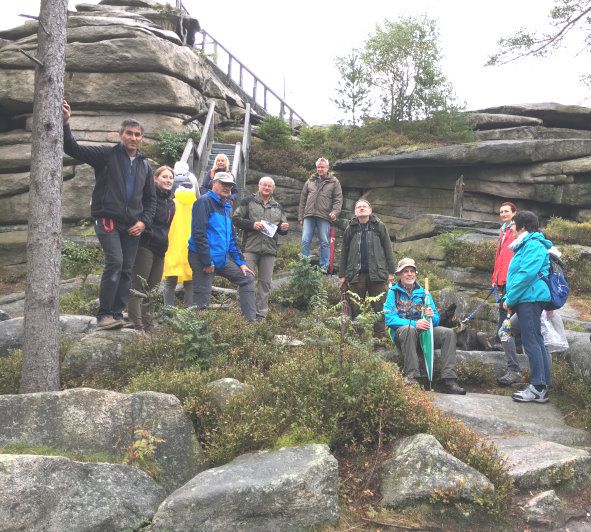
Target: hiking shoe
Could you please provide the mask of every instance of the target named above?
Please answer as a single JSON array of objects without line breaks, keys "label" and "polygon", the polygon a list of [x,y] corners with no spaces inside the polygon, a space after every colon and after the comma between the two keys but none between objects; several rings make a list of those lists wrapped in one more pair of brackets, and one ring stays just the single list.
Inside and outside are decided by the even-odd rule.
[{"label": "hiking shoe", "polygon": [[497,379],[498,384],[502,386],[510,386],[513,384],[522,383],[522,378],[521,373],[509,370],[506,374],[501,377]]},{"label": "hiking shoe", "polygon": [[442,380],[443,381],[440,387],[439,392],[447,394],[464,395],[466,394],[466,390],[459,386],[457,382],[457,379],[453,378],[447,378]]},{"label": "hiking shoe", "polygon": [[103,316],[97,320],[97,330],[108,330],[117,329],[121,328],[125,323],[121,320],[117,320],[110,316]]},{"label": "hiking shoe", "polygon": [[549,401],[548,393],[548,389],[546,387],[542,392],[538,392],[534,386],[530,384],[529,386],[522,391],[516,392],[512,395],[512,399],[517,402],[528,402],[545,403]]}]

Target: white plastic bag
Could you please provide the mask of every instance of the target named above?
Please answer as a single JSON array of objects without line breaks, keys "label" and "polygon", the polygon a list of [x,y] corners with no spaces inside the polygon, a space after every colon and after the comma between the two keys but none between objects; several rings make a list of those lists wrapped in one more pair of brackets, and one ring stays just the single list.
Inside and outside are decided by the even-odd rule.
[{"label": "white plastic bag", "polygon": [[546,348],[548,353],[565,351],[569,346],[566,336],[562,319],[558,313],[553,311],[543,311],[541,317],[541,330]]}]

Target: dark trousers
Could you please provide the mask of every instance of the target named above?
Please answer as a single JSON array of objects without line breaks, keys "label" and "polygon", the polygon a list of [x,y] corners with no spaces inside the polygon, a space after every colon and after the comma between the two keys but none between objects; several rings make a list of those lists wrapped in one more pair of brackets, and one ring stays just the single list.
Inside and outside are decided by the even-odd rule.
[{"label": "dark trousers", "polygon": [[[132,280],[131,287],[140,292],[150,291],[158,285],[162,279],[164,264],[164,257],[158,256],[148,249],[140,246],[137,252],[132,272]],[[130,295],[128,305],[128,313],[129,319],[137,329],[149,329],[152,325],[152,314],[153,310],[150,303],[140,300],[138,296]],[[142,282],[140,277],[146,281],[147,287]]]},{"label": "dark trousers", "polygon": [[130,236],[125,229],[119,227],[114,222],[112,231],[108,233],[103,224],[103,219],[97,219],[95,223],[95,232],[105,254],[105,263],[99,290],[99,308],[97,319],[106,316],[112,316],[116,319],[121,319],[129,297],[129,291],[131,284],[131,273],[139,243],[139,237]]},{"label": "dark trousers", "polygon": [[[363,299],[367,296],[377,296],[382,294],[381,298],[371,304],[373,312],[382,312],[388,288],[386,281],[371,281],[368,273],[359,272],[356,281],[352,283],[348,283],[348,289],[356,294]],[[384,318],[382,315],[379,320],[374,325],[374,336],[378,338],[385,338],[385,325]],[[351,301],[351,311],[353,320],[360,312],[360,308]]]}]

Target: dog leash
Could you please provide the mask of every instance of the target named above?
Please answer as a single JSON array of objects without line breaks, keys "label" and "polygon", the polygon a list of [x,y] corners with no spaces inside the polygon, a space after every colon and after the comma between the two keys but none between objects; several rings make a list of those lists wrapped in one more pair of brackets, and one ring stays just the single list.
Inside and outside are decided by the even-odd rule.
[{"label": "dog leash", "polygon": [[465,319],[461,320],[460,324],[464,324],[468,322],[485,304],[492,294],[494,293],[496,304],[499,300],[498,293],[496,286],[492,286],[490,290],[483,300],[474,311],[472,311]]}]

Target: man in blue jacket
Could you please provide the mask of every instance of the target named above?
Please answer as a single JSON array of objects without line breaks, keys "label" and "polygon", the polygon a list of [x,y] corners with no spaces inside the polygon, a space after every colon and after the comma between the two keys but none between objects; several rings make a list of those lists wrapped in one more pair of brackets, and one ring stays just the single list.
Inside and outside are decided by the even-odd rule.
[{"label": "man in blue jacket", "polygon": [[254,281],[254,273],[247,265],[241,252],[236,243],[232,225],[232,207],[229,201],[234,179],[231,174],[224,172],[217,172],[213,178],[212,189],[202,196],[194,203],[192,212],[191,235],[189,242],[189,263],[193,271],[193,305],[200,309],[207,307],[210,301],[214,274],[223,276],[238,286],[241,311],[248,323],[256,320],[256,307]]},{"label": "man in blue jacket", "polygon": [[64,100],[63,109],[64,133],[64,152],[70,156],[93,167],[95,174],[95,186],[92,193],[91,212],[97,237],[105,254],[105,263],[99,290],[99,310],[97,316],[97,329],[115,329],[124,326],[123,311],[128,302],[132,268],[136,257],[140,236],[153,219],[156,208],[156,194],[152,171],[139,148],[143,139],[144,130],[140,123],[132,119],[123,120],[119,132],[120,143],[115,146],[80,146],[72,135],[68,122],[71,116],[70,105]]},{"label": "man in blue jacket", "polygon": [[[403,370],[407,383],[414,384],[420,375],[417,347],[420,331],[430,329],[429,321],[421,317],[427,294],[423,287],[416,282],[417,272],[415,261],[411,258],[404,258],[399,261],[395,272],[399,280],[389,289],[386,301],[384,305],[385,321],[390,337],[400,350],[404,359],[404,366]],[[429,308],[425,309],[425,314],[432,319],[435,348],[441,348],[441,374],[442,382],[438,390],[444,393],[464,395],[466,391],[458,385],[455,369],[456,361],[456,333],[451,329],[439,326],[440,318],[430,293],[428,299]]]}]

